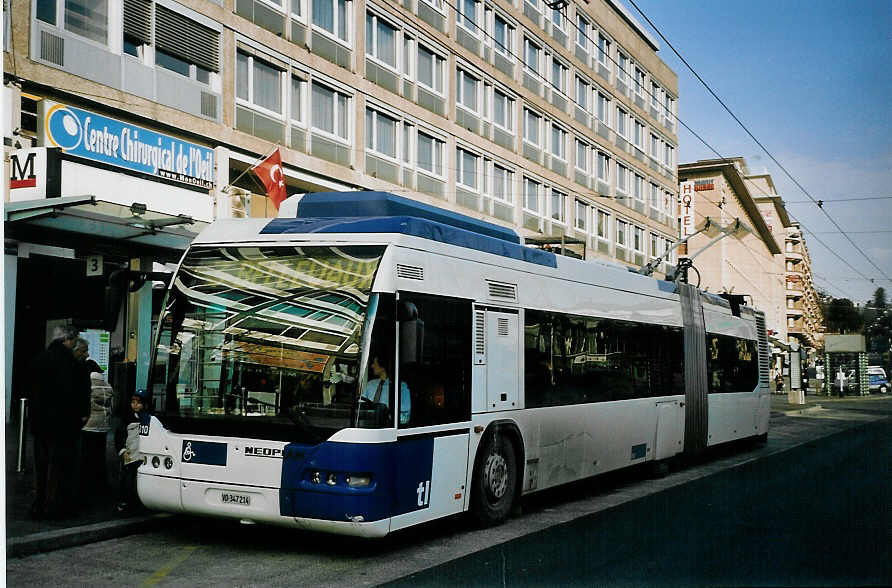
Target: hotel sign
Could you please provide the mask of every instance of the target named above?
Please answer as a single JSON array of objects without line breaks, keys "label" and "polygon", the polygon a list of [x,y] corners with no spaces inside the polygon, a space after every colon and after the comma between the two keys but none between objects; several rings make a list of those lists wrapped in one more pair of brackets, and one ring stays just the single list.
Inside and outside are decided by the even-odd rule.
[{"label": "hotel sign", "polygon": [[695,226],[695,186],[693,181],[680,183],[680,207],[679,214],[681,222],[681,238],[685,239],[689,237],[696,231]]},{"label": "hotel sign", "polygon": [[212,188],[214,179],[214,149],[181,140],[174,137],[71,106],[45,101],[46,105],[41,119],[43,136],[47,147],[59,147],[65,153],[180,183],[207,189]]}]

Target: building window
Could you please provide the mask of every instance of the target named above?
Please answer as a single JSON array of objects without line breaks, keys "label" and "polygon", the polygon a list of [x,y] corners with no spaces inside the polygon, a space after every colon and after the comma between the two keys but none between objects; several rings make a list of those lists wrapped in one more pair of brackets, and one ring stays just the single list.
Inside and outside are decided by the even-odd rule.
[{"label": "building window", "polygon": [[634,124],[633,141],[634,145],[643,151],[643,139],[645,135],[645,131],[644,126],[639,120],[635,119]]},{"label": "building window", "polygon": [[627,122],[628,114],[621,108],[617,108],[616,132],[620,137],[627,138]]},{"label": "building window", "polygon": [[664,101],[664,115],[670,123],[674,118],[674,99],[670,97],[667,92]]},{"label": "building window", "polygon": [[461,148],[457,148],[456,155],[457,172],[456,177],[457,184],[474,191],[478,191],[478,168],[479,156],[466,150]]},{"label": "building window", "polygon": [[551,152],[554,157],[563,161],[567,160],[566,151],[567,132],[552,123],[551,131]]},{"label": "building window", "polygon": [[575,228],[583,232],[587,232],[588,220],[588,208],[587,204],[579,200],[575,200],[575,211],[574,224]]},{"label": "building window", "polygon": [[399,121],[378,111],[370,109],[366,109],[366,142],[367,148],[381,155],[394,159],[397,157],[397,149],[396,140]]},{"label": "building window", "polygon": [[256,58],[239,51],[237,55],[236,88],[236,98],[254,108],[259,108],[278,115],[282,115],[282,88],[284,72],[283,71]]},{"label": "building window", "polygon": [[658,160],[659,156],[659,151],[660,139],[655,135],[651,133],[651,145],[650,154],[653,159]]},{"label": "building window", "polygon": [[304,7],[305,0],[290,0],[291,8],[291,12],[292,18],[298,20],[303,21],[306,13],[305,5]]},{"label": "building window", "polygon": [[541,185],[537,182],[529,178],[525,177],[523,187],[524,203],[523,201],[524,208],[538,215],[541,209],[540,202],[540,191]]},{"label": "building window", "polygon": [[666,143],[664,145],[664,163],[666,167],[672,168],[674,165],[674,148],[670,144]]},{"label": "building window", "polygon": [[643,253],[645,244],[644,237],[645,239],[645,231],[642,227],[634,226],[633,229],[633,248],[636,252]]},{"label": "building window", "polygon": [[291,89],[290,118],[294,121],[303,124],[305,120],[304,105],[306,98],[305,94],[307,85],[305,81],[295,76],[291,76]]},{"label": "building window", "polygon": [[626,193],[628,186],[628,179],[629,171],[627,167],[621,164],[617,163],[617,190]]},{"label": "building window", "polygon": [[591,26],[586,18],[578,10],[577,15],[577,28],[576,43],[586,52],[588,52],[589,42],[589,31]]},{"label": "building window", "polygon": [[609,157],[604,152],[598,151],[597,156],[597,176],[599,180],[609,183]]},{"label": "building window", "polygon": [[508,169],[497,164],[493,164],[493,183],[492,194],[494,199],[504,202],[509,203],[513,202],[511,186],[513,173]]},{"label": "building window", "polygon": [[348,137],[349,119],[349,97],[345,94],[313,81],[312,88],[312,124],[314,129],[346,141]]},{"label": "building window", "polygon": [[445,12],[444,0],[420,0],[442,13]]},{"label": "building window", "polygon": [[622,220],[617,219],[616,224],[616,242],[618,246],[625,247],[627,243],[627,239],[628,223]]},{"label": "building window", "polygon": [[649,255],[651,259],[659,257],[661,253],[660,248],[661,242],[662,244],[662,239],[653,233],[649,233],[650,241],[650,246]]},{"label": "building window", "polygon": [[610,41],[604,35],[599,33],[598,40],[598,60],[604,67],[608,67],[608,63],[610,52]]},{"label": "building window", "polygon": [[514,111],[515,100],[510,97],[498,89],[493,88],[493,123],[508,131],[513,133]]},{"label": "building window", "polygon": [[658,184],[651,183],[650,186],[651,191],[650,204],[651,208],[659,210],[660,206],[660,190]]},{"label": "building window", "polygon": [[109,4],[108,0],[36,0],[35,5],[35,15],[37,19],[54,26],[58,26],[69,32],[103,45],[108,45],[108,28]]},{"label": "building window", "polygon": [[438,94],[442,94],[444,90],[443,77],[445,58],[431,51],[425,46],[418,44],[417,49],[417,76],[419,84],[429,89]]},{"label": "building window", "polygon": [[397,29],[381,18],[377,15],[369,12],[366,19],[366,53],[370,56],[395,70],[398,68],[397,61]]},{"label": "building window", "polygon": [[566,223],[566,203],[567,195],[552,188],[551,193],[551,219],[562,224]]},{"label": "building window", "polygon": [[629,58],[621,52],[617,52],[617,64],[616,71],[617,79],[628,86],[629,82]]},{"label": "building window", "polygon": [[633,193],[635,199],[639,201],[644,202],[645,198],[645,180],[643,176],[635,174],[634,180]]},{"label": "building window", "polygon": [[462,0],[458,3],[459,9],[459,13],[457,16],[458,23],[469,32],[475,36],[479,36],[480,30],[478,23],[480,22],[480,15],[482,4],[474,0]]},{"label": "building window", "polygon": [[316,27],[335,37],[345,43],[349,43],[349,28],[351,4],[348,0],[312,0],[312,23]]},{"label": "building window", "polygon": [[578,76],[576,78],[576,94],[575,99],[578,107],[587,112],[588,112],[588,99],[590,91],[590,85],[582,78]]},{"label": "building window", "polygon": [[456,103],[466,109],[476,114],[480,114],[479,101],[479,95],[480,79],[477,78],[461,69],[457,69]]},{"label": "building window", "polygon": [[443,177],[443,157],[445,146],[445,142],[419,130],[417,134],[417,160],[416,164],[418,168],[438,177]]},{"label": "building window", "polygon": [[495,49],[505,56],[513,59],[513,53],[514,45],[513,41],[514,33],[514,27],[498,14],[495,13],[493,23],[493,36],[495,43]]},{"label": "building window", "polygon": [[564,65],[553,57],[552,58],[552,73],[551,82],[552,86],[563,94],[567,94],[567,80],[569,72],[569,68]]},{"label": "building window", "polygon": [[644,72],[641,69],[636,66],[635,69],[635,93],[643,98],[645,78]]},{"label": "building window", "polygon": [[538,147],[540,146],[540,135],[541,117],[532,111],[525,108],[524,111],[524,140]]},{"label": "building window", "polygon": [[589,168],[589,154],[590,150],[589,145],[577,138],[575,140],[575,168],[587,175]]},{"label": "building window", "polygon": [[656,82],[652,81],[651,84],[651,104],[654,109],[659,109],[660,102],[659,98],[661,90],[660,86]]},{"label": "building window", "polygon": [[[122,51],[147,65],[151,65],[149,55],[153,55],[155,65],[201,83],[218,86],[219,78],[212,78],[212,74],[219,72],[219,59],[220,33],[161,5],[154,5],[149,2],[137,2],[128,1],[123,3]],[[154,52],[146,52],[147,46],[154,46]]]},{"label": "building window", "polygon": [[526,37],[524,40],[524,57],[525,61],[524,65],[530,70],[538,75],[539,68],[541,49],[538,45]]},{"label": "building window", "polygon": [[600,239],[609,241],[610,215],[609,213],[598,209],[597,216],[597,237]]},{"label": "building window", "polygon": [[566,20],[563,14],[562,9],[556,8],[551,10],[551,19],[554,26],[561,30],[566,30]]},{"label": "building window", "polygon": [[609,119],[610,99],[604,94],[599,92],[597,99],[597,115],[599,120],[605,125],[609,126]]}]

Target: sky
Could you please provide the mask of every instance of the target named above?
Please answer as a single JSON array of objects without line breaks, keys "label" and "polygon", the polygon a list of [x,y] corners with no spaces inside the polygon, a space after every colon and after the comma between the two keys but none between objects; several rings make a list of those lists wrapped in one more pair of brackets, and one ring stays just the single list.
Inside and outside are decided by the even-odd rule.
[{"label": "sky", "polygon": [[[660,58],[679,75],[679,163],[722,157],[744,157],[751,173],[770,173],[792,219],[803,225],[816,287],[836,298],[847,298],[862,304],[871,299],[877,287],[883,287],[892,300],[892,3],[887,0],[751,0],[743,4],[712,0],[622,0],[630,11],[658,41]],[[640,14],[645,15],[781,166],[777,165],[717,101]],[[851,244],[826,215],[832,218],[856,245]],[[704,140],[710,148],[684,128],[685,124]],[[824,201],[823,211],[809,197]]]}]

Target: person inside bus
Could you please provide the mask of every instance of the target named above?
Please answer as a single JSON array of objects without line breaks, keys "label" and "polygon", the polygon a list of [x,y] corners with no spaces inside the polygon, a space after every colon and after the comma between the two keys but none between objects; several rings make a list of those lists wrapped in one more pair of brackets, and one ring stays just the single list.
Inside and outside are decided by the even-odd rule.
[{"label": "person inside bus", "polygon": [[[391,387],[391,381],[387,369],[382,363],[378,354],[372,354],[370,364],[371,374],[375,378],[370,378],[361,396],[361,400],[365,400],[374,404],[378,404],[390,409]],[[400,384],[400,408],[399,423],[403,425],[409,422],[411,411],[410,391],[407,385],[403,380]]]}]

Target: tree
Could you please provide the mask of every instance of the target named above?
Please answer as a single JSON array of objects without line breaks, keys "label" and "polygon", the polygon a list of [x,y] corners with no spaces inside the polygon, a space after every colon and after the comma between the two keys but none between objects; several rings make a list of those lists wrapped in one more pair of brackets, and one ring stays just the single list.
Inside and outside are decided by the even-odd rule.
[{"label": "tree", "polygon": [[885,309],[880,310],[876,318],[869,324],[864,329],[868,351],[878,353],[887,353],[890,349],[890,343],[892,343],[892,311]]},{"label": "tree", "polygon": [[878,309],[882,309],[886,308],[886,293],[884,288],[878,287],[875,291],[873,297],[872,303],[873,307]]},{"label": "tree", "polygon": [[863,317],[851,300],[844,298],[836,298],[831,300],[826,310],[825,319],[828,332],[845,333],[856,333],[860,331],[863,325]]}]

